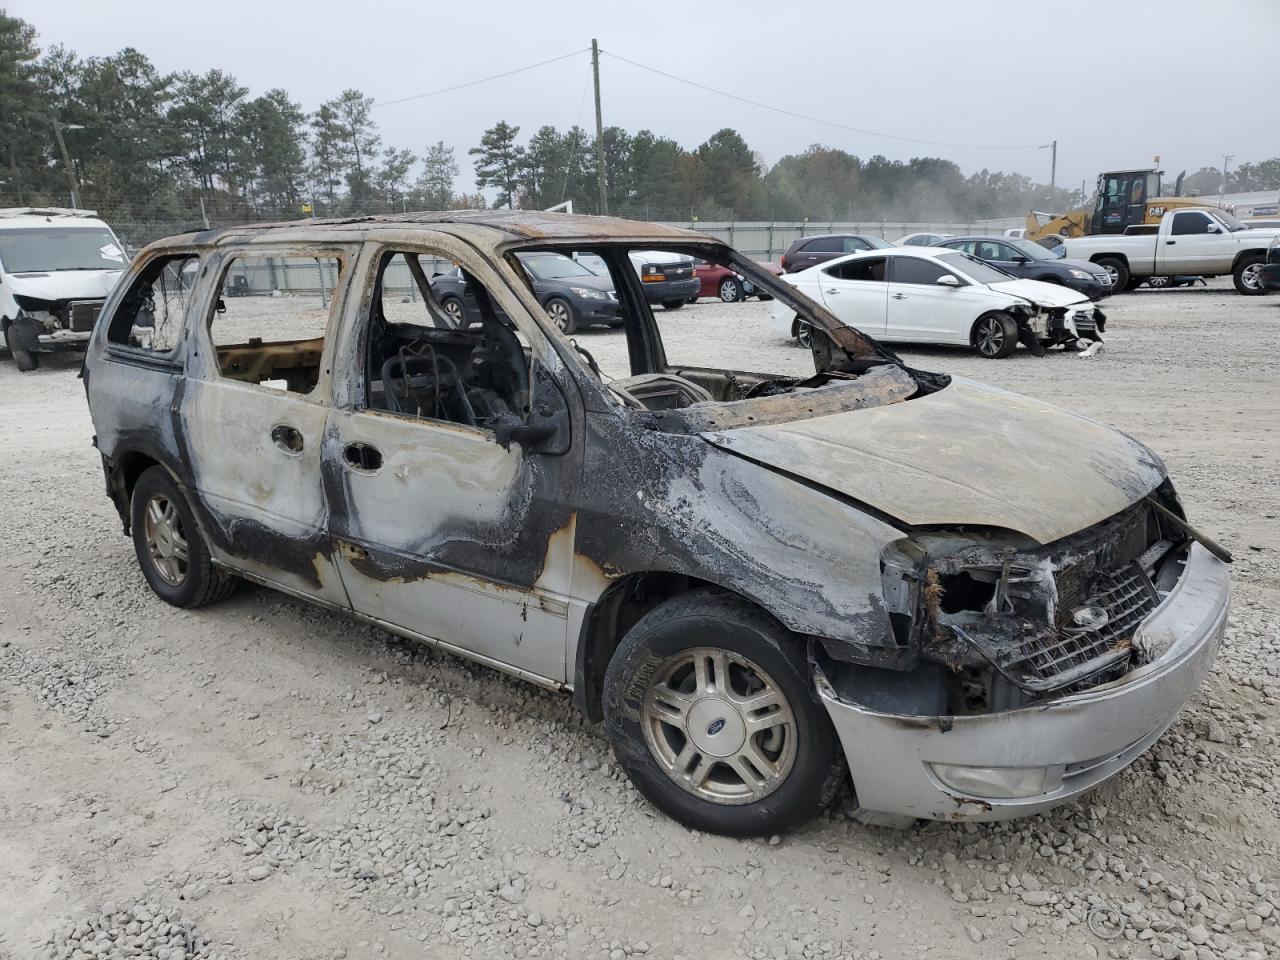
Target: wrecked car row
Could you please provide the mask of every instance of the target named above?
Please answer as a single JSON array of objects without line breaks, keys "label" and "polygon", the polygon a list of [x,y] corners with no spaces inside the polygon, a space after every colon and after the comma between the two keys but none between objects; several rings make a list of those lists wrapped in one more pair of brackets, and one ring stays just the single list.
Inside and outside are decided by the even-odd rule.
[{"label": "wrecked car row", "polygon": [[[684,824],[719,833],[756,836],[795,826],[818,813],[849,777],[866,820],[999,819],[1050,808],[1115,774],[1155,742],[1210,669],[1225,623],[1230,585],[1223,552],[1189,527],[1160,459],[1134,440],[1071,413],[966,380],[911,369],[878,343],[721,243],[684,230],[603,218],[491,210],[268,225],[179,236],[143,250],[109,300],[93,335],[83,373],[107,486],[149,585],[166,602],[189,608],[225,597],[242,576],[561,691],[606,731],[621,767],[649,800]],[[670,357],[630,255],[640,249],[699,259],[743,276],[805,322],[815,367],[808,377],[723,369]],[[564,335],[543,309],[520,258],[596,256],[610,275],[630,358],[630,376],[609,380],[588,350]],[[247,265],[279,270],[300,263],[317,278],[314,301],[262,298],[253,312],[227,286]],[[451,260],[474,295],[477,324],[459,328],[438,300],[426,264]],[[413,279],[411,297],[388,281],[392,271]]]}]

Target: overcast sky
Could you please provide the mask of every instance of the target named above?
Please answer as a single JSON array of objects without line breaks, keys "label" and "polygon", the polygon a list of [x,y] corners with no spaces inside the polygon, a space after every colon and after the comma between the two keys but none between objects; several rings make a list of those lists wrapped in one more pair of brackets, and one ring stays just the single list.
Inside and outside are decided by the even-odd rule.
[{"label": "overcast sky", "polygon": [[[774,113],[602,57],[604,123],[665,134],[691,149],[724,125],[736,128],[769,163],[818,141],[866,157],[879,153],[898,160],[927,154],[951,158],[965,170],[1015,170],[1047,182],[1050,152],[1034,146],[1058,139],[1058,184],[1076,187],[1102,170],[1146,166],[1157,153],[1170,176],[1234,158],[1233,164],[1280,155],[1274,100],[1280,78],[1280,0],[1086,0],[971,2],[876,0],[870,2],[584,3],[543,0],[472,2],[246,2],[156,4],[153,0],[8,0],[8,12],[35,24],[42,47],[61,43],[88,57],[136,46],[163,71],[224,69],[256,93],[282,86],[308,110],[352,86],[382,102],[447,87],[585,48],[595,36],[602,49],[672,74],[765,104],[896,137],[963,145],[934,146],[860,133]],[[379,106],[375,112],[385,144],[421,151],[439,138],[454,146],[463,169],[459,185],[471,189],[472,173],[466,151],[498,119],[519,125],[526,136],[543,124],[592,126],[588,54],[444,95]]]}]

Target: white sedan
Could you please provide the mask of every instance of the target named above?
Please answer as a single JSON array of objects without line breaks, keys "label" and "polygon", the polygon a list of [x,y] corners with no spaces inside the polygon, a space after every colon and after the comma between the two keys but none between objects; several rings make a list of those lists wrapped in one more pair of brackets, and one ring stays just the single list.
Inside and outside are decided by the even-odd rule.
[{"label": "white sedan", "polygon": [[[781,277],[849,325],[885,341],[962,345],[974,348],[985,357],[997,359],[1011,355],[1020,341],[1038,355],[1050,346],[1076,347],[1100,338],[1106,317],[1088,297],[1062,286],[1014,277],[976,258],[947,248],[903,247],[859,253]],[[770,315],[774,330],[809,345],[809,330],[793,311],[776,299]]]}]

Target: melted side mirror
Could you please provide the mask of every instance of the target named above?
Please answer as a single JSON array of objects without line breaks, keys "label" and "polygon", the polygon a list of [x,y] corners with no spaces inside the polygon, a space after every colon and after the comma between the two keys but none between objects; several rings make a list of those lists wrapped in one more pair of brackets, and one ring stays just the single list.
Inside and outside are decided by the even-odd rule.
[{"label": "melted side mirror", "polygon": [[513,442],[531,452],[554,456],[562,455],[568,452],[571,438],[569,408],[566,399],[549,371],[540,362],[535,360],[531,371],[528,415],[523,419],[513,414],[494,425],[497,441],[506,450]]}]

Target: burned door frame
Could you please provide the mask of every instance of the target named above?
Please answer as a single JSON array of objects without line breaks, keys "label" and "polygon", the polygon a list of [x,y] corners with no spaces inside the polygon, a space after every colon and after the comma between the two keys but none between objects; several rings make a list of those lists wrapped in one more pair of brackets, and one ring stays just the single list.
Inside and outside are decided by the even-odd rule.
[{"label": "burned door frame", "polygon": [[[255,579],[287,592],[345,608],[350,605],[332,553],[328,529],[328,507],[322,482],[322,446],[331,392],[330,380],[337,332],[342,328],[360,245],[349,241],[265,242],[221,247],[209,254],[210,280],[205,289],[205,299],[189,311],[186,374],[179,403],[180,435],[214,558]],[[338,259],[342,269],[332,292],[316,387],[304,395],[231,378],[223,374],[211,332],[224,280],[237,260],[270,258]]]},{"label": "burned door frame", "polygon": [[[507,282],[479,252],[450,233],[386,232],[367,242],[355,269],[357,291],[337,345],[333,398],[324,450],[325,485],[330,507],[330,532],[353,610],[366,619],[549,686],[562,686],[567,681],[566,644],[576,634],[587,605],[572,594],[576,516],[573,506],[581,476],[583,408],[579,390],[562,359]],[[381,261],[386,254],[415,253],[453,260],[475,277],[530,344],[530,383],[537,365],[568,406],[570,440],[565,454],[536,453],[512,442],[505,450],[492,430],[367,408],[367,336]],[[369,468],[350,461],[345,453],[352,444],[374,446],[379,466]]]}]

